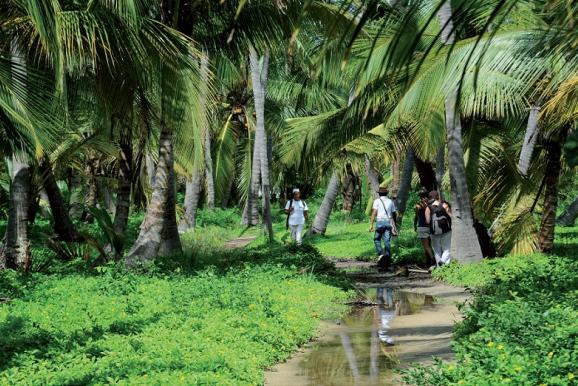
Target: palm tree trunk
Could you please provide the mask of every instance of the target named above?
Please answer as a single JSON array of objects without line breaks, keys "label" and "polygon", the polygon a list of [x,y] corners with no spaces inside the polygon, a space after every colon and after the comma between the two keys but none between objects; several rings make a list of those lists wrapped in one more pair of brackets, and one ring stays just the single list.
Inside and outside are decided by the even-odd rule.
[{"label": "palm tree trunk", "polygon": [[523,144],[518,164],[518,169],[520,174],[524,177],[527,175],[530,165],[535,145],[538,135],[538,121],[540,108],[537,106],[532,106],[529,115]]},{"label": "palm tree trunk", "polygon": [[541,221],[539,237],[539,251],[546,253],[552,253],[554,246],[554,239],[556,220],[556,214],[558,202],[558,194],[559,178],[561,170],[561,160],[562,150],[560,141],[550,140],[547,145],[547,161],[545,171],[546,174],[544,182],[545,188],[545,193],[542,217]]},{"label": "palm tree trunk", "polygon": [[[267,83],[269,60],[269,53],[267,50],[262,58],[262,68],[259,68],[260,62],[259,58],[255,50],[251,45],[250,49],[250,62],[256,117],[256,127],[254,148],[253,163],[257,159],[256,165],[253,165],[253,170],[259,167],[260,180],[261,184],[263,201],[263,219],[268,235],[270,241],[273,241],[273,233],[270,206],[270,184],[269,167],[267,147],[267,133],[265,129],[265,96]],[[254,187],[252,182],[252,195],[254,192],[254,188],[259,188],[258,179]]]},{"label": "palm tree trunk", "polygon": [[312,227],[310,229],[309,234],[325,234],[330,216],[332,210],[338,194],[340,181],[336,171],[334,170],[330,179],[322,202],[315,216]]},{"label": "palm tree trunk", "polygon": [[202,180],[202,171],[194,169],[192,179],[186,183],[184,203],[185,211],[184,215],[179,225],[180,231],[185,231],[189,229],[195,229],[196,225],[196,214],[200,197],[200,193]]},{"label": "palm tree trunk", "polygon": [[404,165],[402,176],[400,181],[400,185],[398,193],[396,200],[397,214],[397,222],[400,227],[406,208],[410,190],[413,173],[415,156],[413,151],[411,148],[407,150]]},{"label": "palm tree trunk", "polygon": [[49,158],[45,154],[39,162],[39,170],[40,172],[44,190],[47,196],[51,210],[54,223],[54,230],[60,241],[78,241],[80,238],[70,218],[69,213],[66,209],[63,198],[54,176]]},{"label": "palm tree trunk", "polygon": [[[95,175],[97,168],[94,164],[97,160],[90,158],[87,163],[85,167],[85,173],[87,177],[87,184],[88,184],[85,202],[86,207],[92,208],[96,207],[97,203],[98,195],[98,188]],[[92,223],[94,220],[93,216],[89,211],[84,210],[81,218],[84,222],[88,223]]]},{"label": "palm tree trunk", "polygon": [[569,227],[574,225],[578,216],[578,196],[576,196],[572,203],[566,208],[562,214],[558,217],[557,222],[558,225],[566,227]]},{"label": "palm tree trunk", "polygon": [[131,139],[132,138],[132,134],[129,129],[128,132],[122,132],[119,143],[120,149],[118,160],[118,167],[116,207],[114,221],[114,230],[116,234],[121,235],[125,234],[127,227],[130,210],[131,197],[132,165],[133,159]]},{"label": "palm tree trunk", "polygon": [[365,159],[365,165],[366,169],[369,188],[370,193],[372,198],[375,199],[379,197],[378,192],[380,184],[379,181],[379,174],[372,164],[368,156],[366,154]]},{"label": "palm tree trunk", "polygon": [[400,161],[399,157],[395,158],[391,166],[391,171],[392,179],[389,188],[390,193],[390,197],[396,198],[399,190],[401,174],[400,167],[401,162]]},{"label": "palm tree trunk", "polygon": [[[470,195],[468,190],[462,138],[462,128],[460,116],[457,111],[458,107],[457,90],[454,90],[447,98],[445,102],[445,121],[447,133],[449,166],[451,187],[452,207],[452,223],[451,256],[458,261],[464,263],[476,262],[482,259],[481,248],[473,224],[473,214]],[[450,0],[445,0],[438,12],[438,16],[442,27],[441,38],[443,44],[450,45],[455,42],[455,36],[452,19],[452,10]]]},{"label": "palm tree trunk", "polygon": [[[181,247],[178,229],[176,225],[175,204],[174,164],[172,138],[172,130],[165,124],[161,122],[161,133],[159,143],[159,158],[155,172],[155,181],[151,198],[148,205],[138,238],[128,254],[126,262],[129,267],[134,266],[140,262],[152,261],[160,252],[169,253],[181,251]],[[165,212],[173,212],[168,214]]]},{"label": "palm tree trunk", "polygon": [[70,193],[69,206],[69,216],[72,218],[79,219],[82,215],[83,211],[82,206],[82,188],[81,184],[82,180],[77,170],[73,168],[69,168],[70,174],[69,180],[68,187]]},{"label": "palm tree trunk", "polygon": [[441,199],[443,200],[443,190],[442,192],[443,179],[445,172],[445,145],[442,145],[438,151],[436,158],[436,167],[435,171],[436,179],[436,188],[439,194]]},{"label": "palm tree trunk", "polygon": [[30,167],[27,163],[22,161],[18,156],[12,156],[12,162],[9,210],[8,220],[6,232],[6,242],[3,253],[6,267],[27,271],[30,267],[31,261],[30,248],[28,236],[28,211],[30,188],[31,174]]},{"label": "palm tree trunk", "polygon": [[[203,145],[205,169],[205,178],[207,189],[207,208],[214,209],[215,205],[215,190],[213,168],[213,163],[211,149],[211,133],[209,121],[205,120],[204,140]],[[202,81],[201,100],[200,104],[205,105],[207,100],[209,76],[209,58],[207,53],[203,52],[200,62],[200,74]]]}]

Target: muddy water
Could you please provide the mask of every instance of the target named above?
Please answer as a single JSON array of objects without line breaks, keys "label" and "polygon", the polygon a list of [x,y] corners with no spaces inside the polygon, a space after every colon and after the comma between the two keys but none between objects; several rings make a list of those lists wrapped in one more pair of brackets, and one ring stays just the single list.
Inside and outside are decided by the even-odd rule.
[{"label": "muddy water", "polygon": [[354,307],[351,313],[338,322],[327,326],[326,334],[318,341],[279,368],[277,372],[267,373],[266,385],[289,385],[293,386],[304,385],[390,385],[397,384],[398,377],[393,374],[392,369],[400,366],[403,359],[399,357],[400,344],[397,340],[396,327],[396,319],[427,312],[434,312],[436,305],[432,296],[420,293],[397,290],[381,287],[363,289],[359,301],[372,306]]}]

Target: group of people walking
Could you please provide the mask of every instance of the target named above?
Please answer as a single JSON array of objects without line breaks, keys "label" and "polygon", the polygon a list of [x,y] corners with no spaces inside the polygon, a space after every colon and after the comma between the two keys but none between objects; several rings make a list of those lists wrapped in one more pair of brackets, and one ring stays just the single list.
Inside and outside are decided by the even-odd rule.
[{"label": "group of people walking", "polygon": [[[414,229],[418,238],[421,242],[431,269],[450,262],[451,258],[451,228],[452,216],[451,209],[448,203],[440,199],[440,192],[422,189],[419,193],[419,200],[415,207]],[[394,201],[388,197],[389,191],[387,187],[380,187],[378,191],[379,197],[373,201],[371,214],[369,231],[374,233],[373,241],[378,258],[378,265],[380,269],[386,270],[392,263],[391,242],[392,237],[398,235],[398,214]],[[292,197],[286,204],[284,211],[287,215],[287,228],[291,230],[291,239],[299,246],[302,242],[302,234],[305,224],[308,219],[308,207],[297,188],[292,190]]]}]

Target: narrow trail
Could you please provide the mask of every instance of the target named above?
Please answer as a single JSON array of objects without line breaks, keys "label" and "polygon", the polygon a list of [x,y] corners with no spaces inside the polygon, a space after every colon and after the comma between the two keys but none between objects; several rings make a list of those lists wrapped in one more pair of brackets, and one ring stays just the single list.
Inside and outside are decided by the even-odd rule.
[{"label": "narrow trail", "polygon": [[230,249],[243,248],[249,244],[257,238],[257,236],[251,235],[249,236],[243,236],[227,241],[224,245],[225,249]]},{"label": "narrow trail", "polygon": [[[374,306],[353,307],[350,315],[337,322],[327,322],[322,325],[320,338],[308,344],[286,362],[278,365],[266,373],[266,385],[289,385],[293,386],[308,385],[403,385],[401,377],[391,369],[406,368],[414,364],[430,364],[434,355],[448,361],[453,359],[451,344],[454,324],[463,317],[456,305],[469,300],[469,293],[463,288],[453,287],[432,279],[429,274],[410,272],[398,277],[393,273],[377,273],[373,263],[341,259],[335,262],[338,268],[346,270],[360,292],[358,301]],[[384,342],[392,338],[393,346]]]}]

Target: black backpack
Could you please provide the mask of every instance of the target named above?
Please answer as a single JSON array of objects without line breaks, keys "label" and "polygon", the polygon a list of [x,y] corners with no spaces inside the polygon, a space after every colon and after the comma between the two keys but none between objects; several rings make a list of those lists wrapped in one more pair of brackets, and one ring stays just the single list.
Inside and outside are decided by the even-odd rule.
[{"label": "black backpack", "polygon": [[451,231],[451,218],[448,214],[443,205],[443,202],[438,205],[430,205],[430,230],[431,234],[436,235],[440,235],[445,234]]}]

